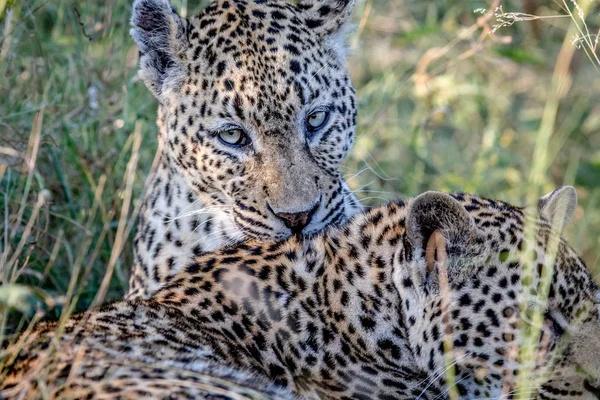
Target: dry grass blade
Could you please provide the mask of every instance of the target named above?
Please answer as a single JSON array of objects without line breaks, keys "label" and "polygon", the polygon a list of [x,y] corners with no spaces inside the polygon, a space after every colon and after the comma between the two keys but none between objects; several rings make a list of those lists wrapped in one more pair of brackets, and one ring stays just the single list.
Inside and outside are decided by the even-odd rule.
[{"label": "dry grass blade", "polygon": [[[14,227],[18,228],[20,225],[24,210],[26,208],[30,190],[40,145],[42,125],[43,123],[43,110],[35,114],[32,130],[30,136],[28,147],[27,157],[24,158],[27,160],[27,175],[19,209],[14,222]],[[14,229],[11,233],[11,239],[14,238],[17,233],[18,229]]]},{"label": "dry grass blade", "polygon": [[126,242],[125,234],[129,215],[129,210],[132,198],[133,185],[135,178],[135,173],[137,166],[142,139],[142,123],[137,121],[133,135],[133,143],[132,154],[126,169],[124,178],[125,182],[125,187],[118,228],[113,246],[111,256],[106,271],[95,298],[92,303],[92,306],[96,306],[102,303],[105,297],[117,262],[120,256]]},{"label": "dry grass blade", "polygon": [[[521,263],[523,270],[522,276],[530,278],[523,281],[523,286],[521,294],[521,315],[530,317],[521,320],[520,329],[523,341],[519,356],[521,368],[516,387],[519,399],[531,397],[535,390],[524,390],[530,386],[537,355],[537,345],[540,339],[544,307],[547,300],[554,269],[554,264],[560,238],[560,232],[556,233],[550,239],[545,256],[543,274],[538,287],[532,288],[535,261],[530,259],[532,253],[524,252],[521,258]],[[576,21],[570,26],[567,36],[564,40],[557,60],[552,79],[552,83],[535,144],[535,149],[526,193],[528,204],[536,204],[537,200],[541,195],[544,177],[549,166],[549,159],[550,141],[553,135],[560,103],[571,83],[570,67],[575,50],[568,38],[578,28]],[[536,218],[531,218],[526,220],[524,235],[526,241],[530,243],[536,243]],[[591,6],[592,1],[585,1],[581,7],[582,12]],[[551,222],[562,224],[565,214],[554,216],[559,219]],[[532,301],[541,305],[531,310]],[[532,298],[531,292],[536,293],[536,297]]]},{"label": "dry grass blade", "polygon": [[5,277],[4,282],[14,282],[19,276],[20,270],[16,269],[17,262],[32,230],[36,222],[40,210],[47,200],[48,192],[41,192],[38,196],[38,198],[35,204],[31,215],[23,231],[22,236],[19,242],[7,264],[3,266],[2,271]]}]

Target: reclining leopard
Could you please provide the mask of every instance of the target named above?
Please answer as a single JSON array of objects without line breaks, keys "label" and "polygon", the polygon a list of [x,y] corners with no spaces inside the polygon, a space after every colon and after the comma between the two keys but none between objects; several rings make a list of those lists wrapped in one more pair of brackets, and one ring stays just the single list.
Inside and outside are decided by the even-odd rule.
[{"label": "reclining leopard", "polygon": [[[400,201],[354,216],[348,224],[308,238],[295,236],[277,244],[252,242],[195,258],[151,299],[118,302],[78,315],[66,321],[40,323],[5,352],[1,396],[96,398],[185,398],[272,399],[293,398],[292,393],[305,398],[348,399],[444,399],[452,389],[464,399],[511,398],[530,390],[526,398],[555,399],[597,399],[600,392],[599,291],[584,263],[560,236],[560,230],[573,212],[576,199],[575,190],[566,186],[539,200],[539,218],[529,210],[469,195],[448,195],[432,191],[405,202]],[[523,366],[515,361],[524,338],[519,328],[535,326],[541,330],[527,386],[514,386]],[[545,276],[551,277],[546,302],[534,302],[530,291],[542,288]],[[537,308],[540,312],[539,324],[523,324]],[[448,364],[454,367],[455,379],[447,378]],[[533,228],[531,237],[525,234],[528,226]]]},{"label": "reclining leopard", "polygon": [[345,68],[344,34],[346,23],[354,8],[354,0],[303,0],[296,4],[280,1],[215,0],[197,16],[187,19],[178,16],[167,0],[137,0],[133,7],[132,36],[140,50],[140,76],[159,101],[158,127],[160,160],[155,174],[148,183],[134,246],[134,262],[127,298],[146,298],[164,284],[189,258],[247,239],[282,240],[294,233],[314,233],[327,226],[343,223],[361,207],[337,170],[353,142],[356,120],[355,93]]}]

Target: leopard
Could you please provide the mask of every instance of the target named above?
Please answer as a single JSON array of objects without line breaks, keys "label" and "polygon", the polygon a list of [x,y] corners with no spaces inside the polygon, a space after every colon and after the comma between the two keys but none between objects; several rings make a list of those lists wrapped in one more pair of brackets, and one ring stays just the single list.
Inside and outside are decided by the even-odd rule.
[{"label": "leopard", "polygon": [[[523,208],[473,195],[429,192],[358,213],[346,224],[309,236],[295,235],[281,242],[252,241],[192,258],[181,271],[151,298],[121,301],[53,322],[40,322],[2,352],[3,374],[0,385],[0,398],[66,398],[349,399],[506,399],[515,397],[545,399],[599,399],[600,372],[600,291],[583,261],[562,236],[562,230],[575,211],[577,196],[573,187],[562,187],[539,200],[538,204]],[[520,363],[519,350],[529,347],[536,349],[535,357]]]},{"label": "leopard", "polygon": [[158,156],[154,173],[149,176],[143,196],[137,232],[133,243],[134,253],[126,298],[149,297],[191,258],[225,246],[251,239],[270,241],[284,239],[293,234],[312,234],[329,225],[341,224],[362,208],[340,172],[340,167],[353,143],[356,126],[356,95],[345,65],[347,51],[345,40],[355,0],[302,0],[296,3],[281,1],[215,0],[193,18],[180,17],[168,0],[136,0],[133,6],[131,35],[140,50],[138,75],[158,101]]}]

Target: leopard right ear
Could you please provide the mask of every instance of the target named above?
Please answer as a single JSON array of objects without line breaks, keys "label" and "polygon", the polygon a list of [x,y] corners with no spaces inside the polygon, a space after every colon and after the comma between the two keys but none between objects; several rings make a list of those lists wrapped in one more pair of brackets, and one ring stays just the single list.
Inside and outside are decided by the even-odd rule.
[{"label": "leopard right ear", "polygon": [[304,23],[310,30],[315,32],[323,39],[325,43],[341,61],[345,61],[347,54],[347,46],[346,42],[350,26],[349,22],[356,4],[356,0],[300,0],[297,6],[300,10],[304,19]]},{"label": "leopard right ear", "polygon": [[179,16],[168,0],[136,0],[133,6],[131,22],[132,27],[130,34],[140,50],[139,75],[146,85],[160,101],[164,101],[166,92],[181,85],[185,73],[183,65],[185,50],[188,46],[189,21]]},{"label": "leopard right ear", "polygon": [[570,186],[562,186],[539,199],[538,208],[540,215],[552,224],[560,234],[564,229],[564,228],[574,215],[578,203],[577,193],[574,187]]},{"label": "leopard right ear", "polygon": [[432,269],[433,264],[442,258],[446,258],[446,243],[449,251],[463,248],[473,236],[476,230],[474,219],[458,201],[447,194],[439,192],[430,191],[422,194],[417,197],[410,203],[407,221],[407,236],[413,247],[424,254],[427,262],[428,269]]},{"label": "leopard right ear", "polygon": [[324,36],[336,33],[350,18],[355,7],[356,0],[300,0],[298,6],[303,11],[307,26],[311,29]]}]

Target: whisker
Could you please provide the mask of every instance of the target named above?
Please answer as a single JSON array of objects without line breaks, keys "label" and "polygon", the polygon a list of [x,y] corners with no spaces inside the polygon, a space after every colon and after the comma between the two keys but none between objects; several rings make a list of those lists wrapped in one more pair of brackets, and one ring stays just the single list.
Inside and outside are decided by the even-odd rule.
[{"label": "whisker", "polygon": [[[177,216],[167,220],[169,223],[164,230],[162,234],[159,239],[159,242],[163,240],[166,234],[170,229],[174,222],[178,219],[182,218],[184,217],[177,217]],[[208,203],[208,205],[204,207],[199,209],[199,210],[203,210],[212,207],[218,207],[216,206],[212,206],[210,205],[216,201],[217,200],[212,200],[214,201]],[[198,203],[201,199],[198,199],[186,207],[185,207],[183,211],[184,211],[193,205]],[[161,217],[166,218],[165,214]],[[199,212],[196,214],[200,214]]]},{"label": "whisker", "polygon": [[376,199],[384,201],[385,202],[390,200],[382,197],[376,196],[372,196],[370,197],[362,198],[358,199],[362,202],[368,201],[369,200]]},{"label": "whisker", "polygon": [[365,190],[363,189],[373,184],[374,183],[376,182],[374,181],[372,181],[368,183],[363,185],[352,191],[350,192],[354,193],[361,190]]},{"label": "whisker", "polygon": [[373,181],[360,187],[354,190],[350,190],[348,187],[348,189],[344,194],[344,199],[346,199],[350,197],[356,197],[355,194],[356,193],[363,190],[368,190],[363,188],[367,187],[375,182]]},{"label": "whisker", "polygon": [[180,214],[177,216],[166,220],[172,222],[176,220],[196,215],[201,215],[208,214],[214,211],[219,211],[230,208],[230,206],[212,206],[210,207],[206,207],[196,210],[191,211],[188,213],[184,214]]},{"label": "whisker", "polygon": [[427,383],[425,388],[423,390],[415,400],[419,400],[422,396],[427,390],[433,384],[451,368],[458,364],[458,362],[466,358],[468,356],[465,354],[458,357],[456,357],[453,362],[448,365],[446,365],[442,368],[440,368],[436,373],[434,370],[434,375],[425,379],[420,382],[420,384]]},{"label": "whisker", "polygon": [[[364,167],[364,168],[355,173],[351,175],[350,174],[346,175],[343,177],[346,182],[349,182],[357,177],[361,174],[370,169],[368,168],[370,167]],[[347,177],[350,176],[349,178]]]},{"label": "whisker", "polygon": [[[162,218],[166,218],[171,221],[175,220],[176,219],[180,216],[187,210],[201,202],[202,200],[198,198],[193,202],[186,206],[180,213],[173,217],[166,215],[168,214],[163,214],[155,210],[154,211],[150,210],[147,210],[145,215],[149,218],[153,217],[154,215],[155,214]],[[212,201],[208,203],[203,205],[204,206],[198,209],[202,209],[214,203],[214,201]]]},{"label": "whisker", "polygon": [[358,190],[352,191],[352,193],[377,193],[381,194],[394,195],[394,192],[376,190],[366,189]]},{"label": "whisker", "polygon": [[[360,170],[352,175],[345,175],[344,178],[347,182],[349,182],[365,172],[369,171],[379,179],[383,181],[397,181],[401,179],[397,178],[394,178],[387,175],[370,153],[368,153],[370,158],[373,159],[378,168],[382,172],[378,172],[364,159],[361,161],[366,165]],[[350,176],[349,178],[346,176]]]},{"label": "whisker", "polygon": [[210,222],[211,222],[218,218],[219,217],[211,217],[213,218],[208,218],[204,221],[196,226],[188,236],[185,240],[185,243],[187,243],[194,234],[203,226],[204,226]]},{"label": "whisker", "polygon": [[449,386],[441,393],[435,397],[434,398],[434,399],[445,398],[445,395],[449,393],[451,389],[458,385],[458,384],[468,378],[469,377],[464,377],[464,378],[457,380],[450,386]]},{"label": "whisker", "polygon": [[[198,243],[204,239],[213,238],[209,241],[204,243],[204,248],[210,248],[215,245],[218,241],[223,239],[223,234],[230,235],[230,234],[239,233],[239,228],[236,226],[226,226],[215,231],[211,232],[211,234],[201,239],[194,243]],[[223,247],[222,245],[218,247]],[[228,239],[231,240],[233,239]],[[208,250],[211,251],[213,250]]]},{"label": "whisker", "polygon": [[381,173],[376,172],[370,165],[367,161],[363,159],[363,161],[371,170],[378,178],[384,181],[398,181],[399,179],[398,177],[394,178],[390,177],[380,165],[370,152],[367,151],[367,153],[371,159],[375,164],[378,168]]}]

